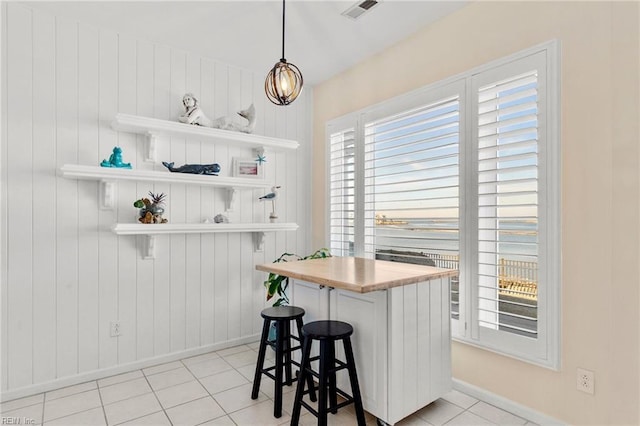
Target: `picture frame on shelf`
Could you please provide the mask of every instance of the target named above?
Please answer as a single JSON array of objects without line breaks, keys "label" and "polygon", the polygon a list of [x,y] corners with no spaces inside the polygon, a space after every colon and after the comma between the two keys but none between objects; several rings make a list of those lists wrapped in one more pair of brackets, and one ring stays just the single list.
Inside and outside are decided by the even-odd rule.
[{"label": "picture frame on shelf", "polygon": [[264,173],[262,165],[255,159],[247,158],[239,158],[233,157],[233,176],[236,177],[263,179]]}]

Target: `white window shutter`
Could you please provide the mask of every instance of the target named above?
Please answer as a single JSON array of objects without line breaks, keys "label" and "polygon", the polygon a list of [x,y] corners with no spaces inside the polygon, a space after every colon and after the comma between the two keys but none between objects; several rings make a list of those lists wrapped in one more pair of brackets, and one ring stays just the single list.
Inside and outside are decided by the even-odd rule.
[{"label": "white window shutter", "polygon": [[478,241],[478,302],[480,326],[526,335],[537,339],[538,207],[538,148],[538,113],[537,71],[533,71],[479,88],[478,95]]},{"label": "white window shutter", "polygon": [[471,149],[475,158],[475,172],[471,178],[478,210],[472,213],[475,231],[471,248],[475,253],[476,262],[471,268],[471,288],[473,312],[472,337],[491,347],[504,349],[513,354],[522,353],[531,358],[544,358],[547,351],[544,315],[546,311],[545,301],[538,298],[546,283],[545,262],[542,257],[546,233],[545,211],[546,182],[541,177],[545,169],[543,152],[547,143],[546,120],[547,99],[546,90],[546,59],[544,51],[474,75],[471,79],[473,122]]},{"label": "white window shutter", "polygon": [[[456,96],[384,119],[365,124],[365,214],[369,219],[366,234],[375,235],[375,229],[386,230],[383,235],[378,233],[376,243],[369,245],[369,252],[397,249],[399,257],[415,258],[417,253],[429,249],[444,254],[457,254],[459,163],[459,100]],[[400,231],[408,229],[412,232],[406,235]],[[404,226],[414,223],[414,227]]]},{"label": "white window shutter", "polygon": [[333,255],[340,256],[354,256],[355,230],[355,128],[349,128],[329,134],[329,204],[330,216],[329,220],[330,232],[330,250]]},{"label": "white window shutter", "polygon": [[[454,92],[460,89],[460,84],[448,87],[449,96],[431,101],[424,99],[423,104],[364,123],[364,223],[365,253],[367,257],[391,261],[428,265],[459,270],[459,202],[460,94]],[[458,277],[454,277],[452,285],[452,318],[459,319]]]},{"label": "white window shutter", "polygon": [[330,246],[335,255],[358,256],[410,263],[431,263],[441,267],[459,269],[460,275],[452,280],[452,336],[458,340],[551,368],[558,368],[560,344],[560,235],[559,54],[557,42],[550,42],[480,67],[445,81],[417,90],[328,123],[329,166]]}]

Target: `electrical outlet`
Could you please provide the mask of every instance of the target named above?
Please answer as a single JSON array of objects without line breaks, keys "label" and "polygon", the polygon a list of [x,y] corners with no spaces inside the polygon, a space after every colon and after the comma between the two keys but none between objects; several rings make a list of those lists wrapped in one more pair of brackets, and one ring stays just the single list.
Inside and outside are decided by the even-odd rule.
[{"label": "electrical outlet", "polygon": [[119,321],[115,321],[110,323],[110,336],[113,337],[117,337],[121,335],[121,325]]},{"label": "electrical outlet", "polygon": [[594,372],[578,368],[577,371],[577,390],[590,394],[594,394],[595,387],[594,378]]}]

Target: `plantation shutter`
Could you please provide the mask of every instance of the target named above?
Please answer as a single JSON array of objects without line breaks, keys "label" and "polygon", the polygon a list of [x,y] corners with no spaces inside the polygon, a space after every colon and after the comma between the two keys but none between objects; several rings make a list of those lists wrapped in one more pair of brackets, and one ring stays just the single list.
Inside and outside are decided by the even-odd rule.
[{"label": "plantation shutter", "polygon": [[498,345],[506,339],[519,339],[529,345],[520,347],[531,353],[541,349],[535,342],[539,339],[541,330],[539,294],[545,283],[541,272],[541,232],[544,225],[541,202],[544,197],[542,181],[541,149],[547,140],[543,125],[545,100],[544,54],[537,54],[496,69],[479,74],[472,79],[476,117],[474,148],[477,168],[475,176],[477,211],[477,262],[474,269],[476,319],[475,328],[477,338]]},{"label": "plantation shutter", "polygon": [[[459,180],[460,106],[459,85],[452,85],[431,95],[432,101],[423,99],[421,104],[364,123],[364,247],[366,256],[382,260],[434,266],[452,269],[459,269]],[[452,318],[459,319],[458,276],[452,279]]]},{"label": "plantation shutter", "polygon": [[329,139],[329,154],[330,160],[329,173],[330,236],[330,249],[332,254],[338,256],[354,256],[355,231],[355,129],[354,127],[331,133]]},{"label": "plantation shutter", "polygon": [[476,68],[450,80],[433,84],[331,121],[327,123],[329,206],[329,245],[334,256],[355,256],[457,269],[460,274],[451,280],[451,336],[457,340],[552,368],[559,366],[560,322],[561,235],[560,226],[559,51],[557,42],[550,42]]}]

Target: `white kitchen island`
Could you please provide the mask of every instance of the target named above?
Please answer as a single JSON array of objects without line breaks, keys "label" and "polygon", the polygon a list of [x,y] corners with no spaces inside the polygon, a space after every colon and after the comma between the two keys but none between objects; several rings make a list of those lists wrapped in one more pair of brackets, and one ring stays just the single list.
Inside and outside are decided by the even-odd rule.
[{"label": "white kitchen island", "polygon": [[[284,275],[292,279],[288,289],[291,304],[306,309],[305,322],[326,319],[345,321],[354,327],[352,341],[364,408],[383,422],[392,425],[439,398],[451,390],[450,280],[458,271],[426,266],[350,257],[333,257],[329,258],[256,265],[258,270]],[[339,377],[338,386],[350,393],[347,377]],[[340,358],[344,355],[337,351]]]}]

